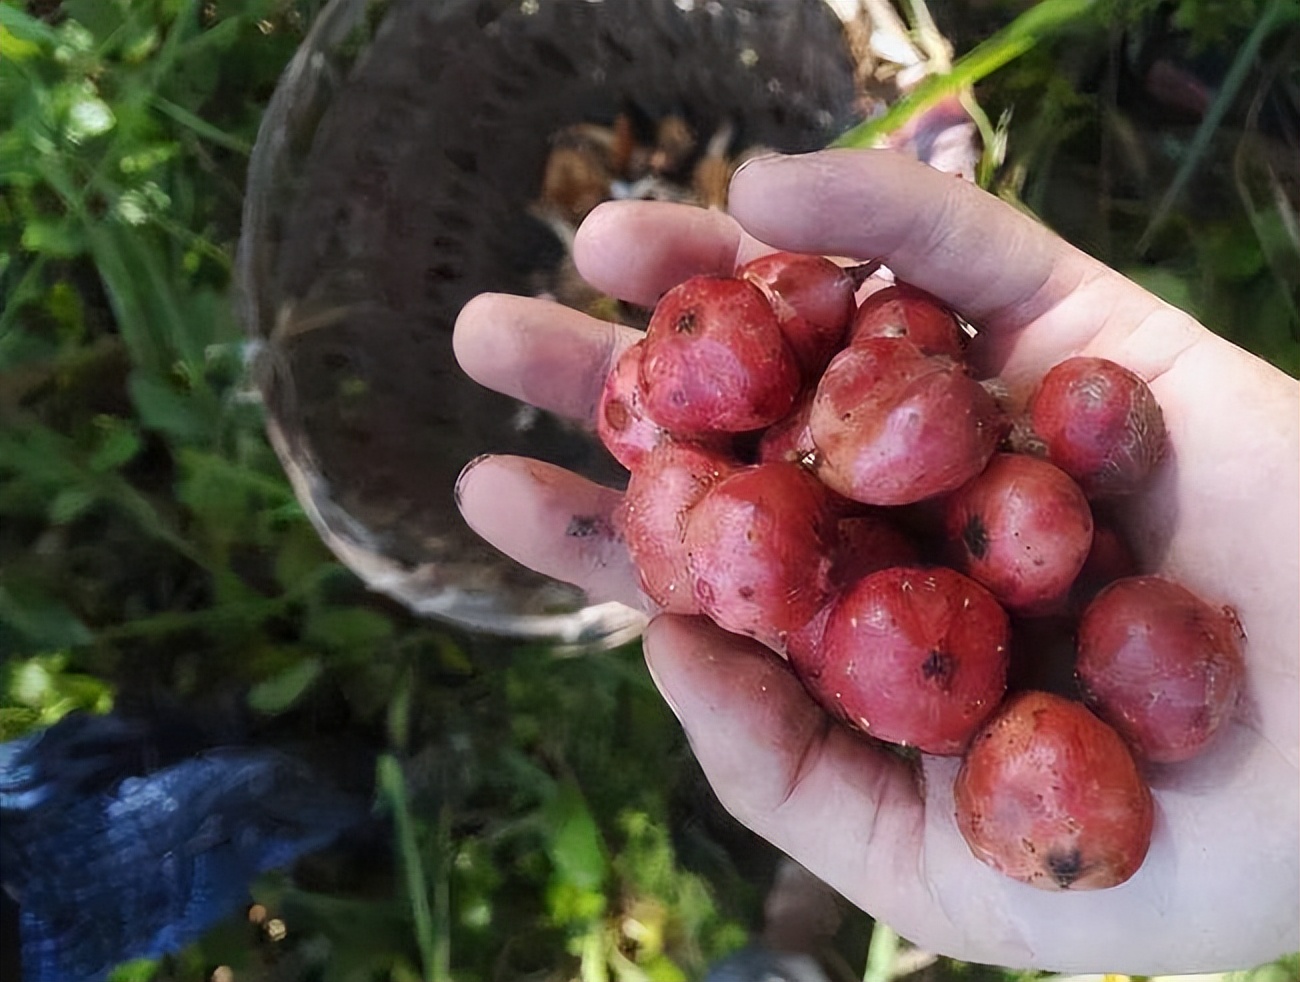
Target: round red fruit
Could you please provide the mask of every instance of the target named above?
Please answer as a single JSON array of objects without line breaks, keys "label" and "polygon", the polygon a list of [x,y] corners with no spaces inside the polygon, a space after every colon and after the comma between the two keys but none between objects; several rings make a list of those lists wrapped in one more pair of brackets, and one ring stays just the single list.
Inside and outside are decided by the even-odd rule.
[{"label": "round red fruit", "polygon": [[1202,751],[1233,714],[1245,676],[1240,627],[1234,614],[1205,602],[1177,583],[1157,576],[1139,576],[1119,580],[1102,590],[1085,610],[1079,623],[1077,671],[1085,701],[1127,740],[1138,755],[1154,762],[1170,763],[1188,759]]},{"label": "round red fruit", "polygon": [[1119,735],[1080,704],[1045,692],[1029,691],[1010,696],[992,719],[976,735],[963,760],[954,788],[957,825],[975,857],[1007,876],[1044,890],[1090,890],[1115,886],[1129,879],[1140,867],[1148,851],[1155,816],[1152,796],[1133,758]]},{"label": "round red fruit", "polygon": [[788,414],[801,386],[800,369],[782,334],[777,316],[761,291],[751,283],[740,279],[699,276],[680,284],[660,299],[648,327],[640,375],[646,414],[679,437],[715,432],[743,432],[766,427]]},{"label": "round red fruit", "polygon": [[947,502],[945,521],[947,534],[963,571],[988,588],[1006,606],[1019,612],[1042,612],[1064,602],[1089,553],[1093,535],[1093,518],[1085,495],[1068,475],[1048,462],[1024,455],[996,454],[981,474],[954,493]]},{"label": "round red fruit", "polygon": [[900,283],[872,294],[864,300],[855,313],[850,330],[850,344],[872,337],[900,337],[908,339],[927,355],[939,355],[958,360],[963,359],[968,338],[953,314],[928,293],[906,284]]},{"label": "round red fruit", "polygon": [[831,361],[816,390],[809,425],[819,455],[818,474],[833,490],[853,500],[874,505],[905,505],[954,490],[981,472],[1005,430],[1004,418],[992,396],[950,359],[931,358],[903,338],[868,338],[842,351]]},{"label": "round red fruit", "polygon": [[597,432],[603,444],[622,465],[630,470],[636,469],[659,441],[664,432],[661,427],[646,415],[639,380],[641,363],[644,352],[644,342],[638,342],[624,351],[607,377],[602,391],[597,411]]},{"label": "round red fruit", "polygon": [[893,567],[871,574],[844,590],[833,604],[823,632],[813,674],[802,680],[825,709],[863,732],[888,742],[917,747],[927,753],[951,755],[960,753],[978,727],[994,711],[1005,693],[1009,636],[1008,617],[986,589],[948,568]]},{"label": "round red fruit", "polygon": [[701,610],[726,630],[755,637],[776,651],[785,653],[787,636],[808,624],[829,598],[830,546],[835,517],[829,493],[807,470],[790,463],[770,463],[743,468],[711,488],[690,513],[685,538],[695,597]]},{"label": "round red fruit", "polygon": [[709,489],[738,467],[724,454],[697,445],[666,440],[653,448],[631,476],[620,514],[622,531],[630,554],[639,572],[643,590],[649,598],[667,613],[698,614],[700,610],[694,598],[685,541],[688,515]]},{"label": "round red fruit", "polygon": [[736,275],[755,284],[766,294],[778,318],[782,331],[806,378],[815,379],[842,345],[854,310],[855,283],[851,276],[842,268],[824,257],[783,252],[777,252],[753,260],[740,268]]},{"label": "round red fruit", "polygon": [[1107,497],[1132,493],[1142,485],[1166,452],[1167,438],[1162,411],[1149,387],[1138,375],[1117,363],[1101,358],[1073,357],[1057,365],[1047,373],[1032,398],[1029,408],[1033,429],[1044,444],[1049,459],[1076,480],[1090,497]]}]

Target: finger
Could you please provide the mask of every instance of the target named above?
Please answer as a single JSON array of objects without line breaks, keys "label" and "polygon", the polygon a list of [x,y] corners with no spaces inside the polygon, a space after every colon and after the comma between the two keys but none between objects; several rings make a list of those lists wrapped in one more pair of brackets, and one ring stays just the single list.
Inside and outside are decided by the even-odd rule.
[{"label": "finger", "polygon": [[576,236],[573,253],[576,266],[584,278],[597,289],[628,302],[648,307],[653,306],[667,290],[694,275],[730,276],[741,262],[772,250],[743,232],[734,219],[722,212],[680,204],[648,201],[604,202],[585,219]]},{"label": "finger", "polygon": [[592,602],[617,601],[641,609],[648,609],[639,587],[639,580],[616,527],[616,510],[622,495],[555,466],[527,458],[501,455],[480,457],[468,464],[458,479],[455,496],[463,517],[473,530],[498,549],[530,569],[585,590]]},{"label": "finger", "polygon": [[467,303],[458,317],[453,334],[453,350],[463,370],[481,384],[531,404],[583,422],[593,421],[604,381],[619,355],[642,335],[638,331],[597,319],[550,301],[499,294],[483,294]]},{"label": "finger", "polygon": [[900,277],[937,295],[985,326],[1019,328],[1043,314],[1091,279],[1101,276],[1128,283],[1036,222],[969,183],[894,152],[836,150],[796,156],[772,156],[753,159],[737,172],[730,190],[730,209],[744,229],[778,249],[881,259]]},{"label": "finger", "polygon": [[927,890],[920,872],[924,822],[922,799],[907,764],[836,726],[809,698],[785,664],[754,641],[726,633],[703,620],[665,615],[652,620],[644,639],[644,651],[654,679],[686,731],[693,750],[720,801],[737,819],[777,846],[857,904],[904,932],[913,926],[933,942],[947,920]]}]

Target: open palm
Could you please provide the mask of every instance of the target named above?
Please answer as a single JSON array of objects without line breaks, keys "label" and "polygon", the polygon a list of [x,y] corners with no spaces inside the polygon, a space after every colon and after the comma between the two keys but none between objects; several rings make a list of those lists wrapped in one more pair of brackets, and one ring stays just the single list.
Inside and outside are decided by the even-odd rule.
[{"label": "open palm", "polygon": [[[1172,451],[1148,489],[1129,504],[1123,521],[1146,569],[1173,575],[1209,600],[1235,606],[1248,634],[1246,692],[1232,724],[1200,759],[1148,769],[1157,804],[1156,830],[1147,863],[1127,884],[1100,892],[1048,894],[1004,878],[974,860],[957,831],[950,796],[958,760],[926,756],[921,780],[897,758],[827,721],[777,656],[697,619],[657,615],[644,637],[647,661],[719,797],[732,813],[853,901],[922,947],[960,958],[1009,966],[1143,974],[1244,968],[1300,947],[1300,556],[1300,385],[967,183],[884,151],[832,151],[799,157],[759,159],[741,170],[732,186],[730,215],[656,203],[621,203],[598,208],[579,232],[574,255],[584,277],[609,294],[646,306],[690,274],[731,274],[739,261],[771,248],[884,261],[897,275],[941,297],[982,329],[971,354],[982,371],[999,373],[1022,395],[1050,365],[1078,352],[1118,360],[1147,379],[1166,413]],[[532,568],[583,587],[593,598],[645,606],[634,571],[610,519],[619,494],[537,461],[489,456],[468,467],[457,492],[466,521],[496,546]],[[466,307],[456,328],[456,351],[463,368],[483,384],[576,419],[591,421],[604,375],[636,333],[539,300],[485,295]]]}]

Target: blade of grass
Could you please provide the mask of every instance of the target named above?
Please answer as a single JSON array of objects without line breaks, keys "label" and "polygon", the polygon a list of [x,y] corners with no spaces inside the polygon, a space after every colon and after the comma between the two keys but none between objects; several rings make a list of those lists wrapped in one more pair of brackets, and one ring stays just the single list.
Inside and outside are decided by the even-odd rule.
[{"label": "blade of grass", "polygon": [[397,840],[399,862],[405,875],[406,887],[426,982],[447,982],[450,973],[440,972],[447,955],[439,952],[425,874],[420,855],[404,777],[398,762],[393,756],[385,754],[379,759],[377,767],[380,793],[392,812]]},{"label": "blade of grass", "polygon": [[437,832],[438,864],[434,887],[433,915],[434,921],[433,982],[451,982],[451,904],[450,887],[451,817],[449,808],[445,805],[439,809]]},{"label": "blade of grass", "polygon": [[0,4],[0,27],[9,32],[19,39],[53,47],[58,43],[58,33],[46,23],[12,6]]},{"label": "blade of grass", "polygon": [[1272,0],[1261,15],[1234,59],[1216,97],[1194,135],[1186,155],[1161,199],[1137,244],[1136,250],[1139,255],[1146,253],[1155,234],[1164,223],[1202,161],[1216,132],[1235,100],[1265,41],[1275,29],[1288,21],[1300,19],[1300,5],[1294,0]]},{"label": "blade of grass", "polygon": [[900,945],[899,935],[891,928],[877,919],[873,925],[862,982],[889,982],[894,976],[894,971]]},{"label": "blade of grass", "polygon": [[0,305],[0,369],[5,366],[5,352],[9,345],[16,342],[17,336],[9,334],[9,329],[23,303],[31,296],[36,295],[41,285],[41,280],[48,258],[43,253],[35,257]]},{"label": "blade of grass", "polygon": [[[202,366],[204,345],[183,315],[180,301],[175,288],[175,276],[169,271],[167,263],[142,230],[126,228],[110,222],[96,222],[86,227],[92,255],[102,279],[119,328],[136,365],[155,375],[164,376],[179,359],[193,366]],[[196,376],[196,383],[202,385],[201,376]]]},{"label": "blade of grass", "polygon": [[184,0],[170,24],[162,44],[156,56],[152,60],[146,86],[150,94],[156,93],[180,57],[183,45],[194,35],[200,33],[198,14],[198,0]]},{"label": "blade of grass", "polygon": [[880,116],[851,128],[839,137],[831,146],[853,148],[871,147],[882,137],[900,128],[916,115],[948,96],[976,83],[1032,49],[1047,37],[1084,17],[1095,4],[1095,0],[1043,0],[955,62],[950,72],[929,77]]},{"label": "blade of grass", "polygon": [[[1293,37],[1268,68],[1247,113],[1243,134],[1233,155],[1233,175],[1237,192],[1264,256],[1293,321],[1300,327],[1300,309],[1296,294],[1300,281],[1300,219],[1266,152],[1261,153],[1257,142],[1258,120],[1265,98],[1286,66],[1294,63],[1300,44],[1300,37]],[[1258,177],[1263,177],[1272,205],[1260,205],[1252,184],[1259,183]],[[1270,209],[1277,220],[1279,235],[1269,226]],[[1257,177],[1256,182],[1251,181],[1252,169]]]},{"label": "blade of grass", "polygon": [[169,100],[155,94],[150,98],[150,104],[157,110],[192,131],[201,138],[246,157],[250,156],[252,148],[250,144],[219,129],[183,107]]},{"label": "blade of grass", "polygon": [[278,596],[215,606],[196,610],[166,611],[95,629],[94,640],[105,642],[164,637],[173,634],[198,630],[217,631],[227,626],[243,630],[282,615],[294,605],[320,588],[329,578],[344,573],[344,568],[338,564],[326,563]]}]

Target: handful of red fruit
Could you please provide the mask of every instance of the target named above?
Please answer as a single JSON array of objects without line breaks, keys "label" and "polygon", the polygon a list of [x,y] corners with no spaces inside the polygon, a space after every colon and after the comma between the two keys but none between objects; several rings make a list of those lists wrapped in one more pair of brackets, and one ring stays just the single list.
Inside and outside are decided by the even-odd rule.
[{"label": "handful of red fruit", "polygon": [[[606,381],[597,418],[602,441],[631,472],[621,527],[647,595],[667,613],[705,614],[726,630],[754,637],[785,657],[811,696],[832,716],[871,738],[963,759],[955,789],[957,824],[975,856],[1006,875],[1045,889],[1107,888],[1129,879],[1143,863],[1153,830],[1153,805],[1143,766],[1185,760],[1202,750],[1232,714],[1243,679],[1242,631],[1234,616],[1164,577],[1141,575],[1117,528],[1099,517],[1114,499],[1139,490],[1166,453],[1162,411],[1144,380],[1112,361],[1071,357],[1047,373],[1023,410],[1013,412],[966,364],[967,330],[938,300],[901,282],[855,301],[867,267],[845,268],[823,257],[776,253],[744,265],[734,277],[696,277],[668,292],[657,305],[644,339],[625,351]],[[1034,661],[1045,623],[1070,625],[1076,645],[1076,697],[1007,685],[1013,657]]]}]

